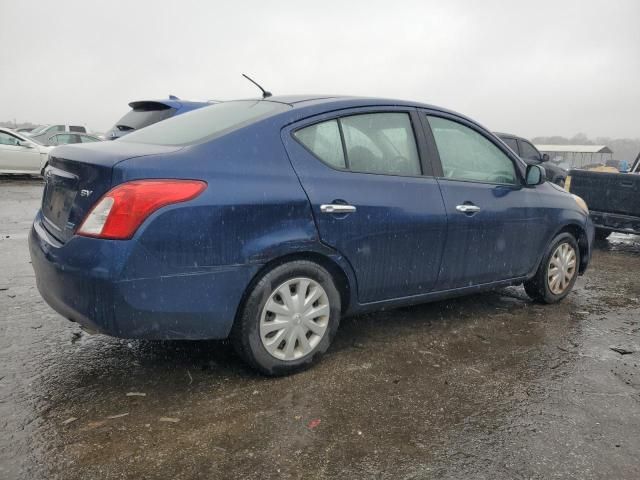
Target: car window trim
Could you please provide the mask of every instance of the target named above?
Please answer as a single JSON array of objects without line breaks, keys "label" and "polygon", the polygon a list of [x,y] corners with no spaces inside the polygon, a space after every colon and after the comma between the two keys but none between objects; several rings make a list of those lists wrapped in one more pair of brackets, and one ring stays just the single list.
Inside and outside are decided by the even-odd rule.
[{"label": "car window trim", "polygon": [[[435,155],[434,159],[438,162],[437,167],[437,174],[436,178],[439,180],[456,181],[492,185],[507,186],[519,188],[525,186],[522,161],[513,154],[508,147],[505,150],[505,145],[502,145],[496,141],[484,131],[476,125],[460,117],[444,112],[426,109],[420,109],[422,121],[425,129],[425,133],[432,143],[435,150]],[[513,166],[519,183],[514,184],[469,180],[455,179],[444,177],[444,173],[440,156],[428,118],[430,116],[437,117],[458,123],[472,130],[481,135],[495,146],[511,160]]]},{"label": "car window trim", "polygon": [[[308,118],[287,126],[289,136],[298,144],[324,165],[333,170],[341,172],[362,174],[381,175],[394,177],[415,178],[435,178],[430,160],[425,160],[426,147],[420,117],[415,107],[405,107],[365,106],[355,109],[351,108],[332,111]],[[419,161],[420,173],[413,175],[395,173],[371,172],[351,170],[349,166],[348,156],[340,119],[342,118],[376,113],[404,113],[408,114],[415,141]],[[339,168],[324,161],[294,136],[296,132],[305,128],[322,123],[327,122],[335,119],[338,126],[346,168]]]}]

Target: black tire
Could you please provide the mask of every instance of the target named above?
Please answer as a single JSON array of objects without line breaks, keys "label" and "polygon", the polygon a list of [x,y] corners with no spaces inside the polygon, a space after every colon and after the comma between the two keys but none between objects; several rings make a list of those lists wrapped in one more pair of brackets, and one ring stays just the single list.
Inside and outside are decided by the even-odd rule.
[{"label": "black tire", "polygon": [[[303,260],[297,260],[278,266],[264,274],[257,282],[253,283],[237,316],[231,334],[231,339],[237,354],[251,366],[267,376],[281,376],[304,370],[319,361],[328,348],[335,335],[339,325],[341,313],[341,298],[333,279],[326,269],[314,262]],[[329,318],[325,333],[312,351],[303,357],[293,360],[281,360],[271,355],[264,346],[260,337],[260,320],[264,306],[276,289],[287,281],[301,277],[309,278],[321,285],[327,296],[329,303]]]},{"label": "black tire", "polygon": [[[561,233],[552,240],[550,248],[546,251],[535,275],[529,280],[524,282],[524,288],[529,297],[538,302],[548,304],[556,303],[566,297],[572,289],[578,276],[578,272],[580,263],[580,251],[576,240],[570,233]],[[575,270],[572,278],[562,293],[557,294],[551,291],[548,280],[548,271],[551,257],[556,250],[562,243],[567,243],[574,249],[575,255]]]},{"label": "black tire", "polygon": [[600,241],[604,241],[605,240],[611,235],[612,231],[600,228],[596,228],[595,232],[595,236],[596,240]]}]

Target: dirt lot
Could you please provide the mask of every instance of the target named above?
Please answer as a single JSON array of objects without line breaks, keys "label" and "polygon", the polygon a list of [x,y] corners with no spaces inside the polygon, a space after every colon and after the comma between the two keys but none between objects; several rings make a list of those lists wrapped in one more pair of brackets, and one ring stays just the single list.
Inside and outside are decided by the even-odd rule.
[{"label": "dirt lot", "polygon": [[[288,378],[266,379],[246,368],[224,342],[145,342],[86,335],[74,324],[55,314],[38,296],[25,242],[30,222],[39,205],[41,185],[37,180],[0,180],[0,479],[185,478],[456,478],[640,478],[640,238],[617,235],[597,247],[589,272],[579,279],[573,293],[559,306],[533,305],[519,287],[471,297],[345,319],[332,349],[317,368]],[[623,355],[610,348],[620,347],[633,352]]]}]

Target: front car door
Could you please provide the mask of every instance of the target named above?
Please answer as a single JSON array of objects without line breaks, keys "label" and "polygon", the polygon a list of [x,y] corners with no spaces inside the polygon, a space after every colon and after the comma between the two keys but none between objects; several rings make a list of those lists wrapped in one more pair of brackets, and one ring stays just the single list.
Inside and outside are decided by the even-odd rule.
[{"label": "front car door", "polygon": [[432,175],[425,148],[424,134],[416,109],[389,107],[354,109],[307,119],[283,130],[282,137],[292,163],[310,200],[321,240],[344,256],[352,267],[356,276],[359,303],[366,303],[427,293],[435,287],[442,256],[446,230],[446,215],[442,198],[436,180]]},{"label": "front car door", "polygon": [[23,173],[40,172],[40,155],[39,150],[36,145],[29,141],[18,137],[7,132],[0,131],[0,170],[10,172]]},{"label": "front car door", "polygon": [[535,189],[524,186],[523,175],[524,167],[516,157],[490,134],[474,124],[463,119],[439,112],[425,112],[422,117],[425,124],[427,138],[434,141],[440,162],[436,170],[448,217],[448,232],[438,284],[439,291],[467,287],[523,277],[530,273],[537,263],[544,241],[544,216],[539,208],[538,194]]}]

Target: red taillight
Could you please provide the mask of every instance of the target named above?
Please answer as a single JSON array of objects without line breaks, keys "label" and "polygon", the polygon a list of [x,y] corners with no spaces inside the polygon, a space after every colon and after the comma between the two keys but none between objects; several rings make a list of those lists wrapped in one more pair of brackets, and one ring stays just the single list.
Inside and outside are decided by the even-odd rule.
[{"label": "red taillight", "polygon": [[157,210],[168,205],[191,200],[200,194],[207,186],[206,182],[191,180],[166,180],[140,180],[128,182],[117,186],[104,195],[92,208],[77,231],[79,235],[110,239],[129,239],[147,217]]}]

